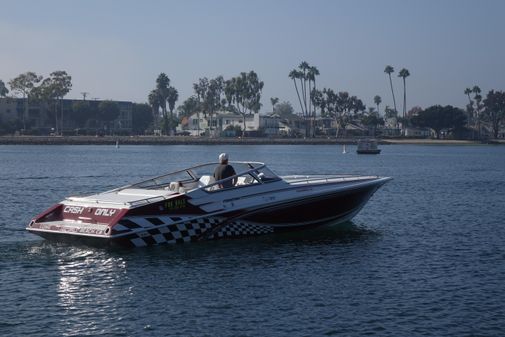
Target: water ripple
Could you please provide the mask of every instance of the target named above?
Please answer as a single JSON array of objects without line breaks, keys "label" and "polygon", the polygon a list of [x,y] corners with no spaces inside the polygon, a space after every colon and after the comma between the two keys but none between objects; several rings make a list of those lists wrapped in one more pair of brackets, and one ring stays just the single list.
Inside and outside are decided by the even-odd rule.
[{"label": "water ripple", "polygon": [[[197,146],[121,147],[121,151],[112,151],[107,147],[16,147],[0,146],[3,196],[3,206],[0,212],[0,336],[350,336],[501,336],[505,319],[505,253],[502,208],[505,185],[505,152],[503,147],[456,147],[386,146],[380,156],[360,157],[352,154],[342,155],[330,146],[281,146],[219,146],[213,147]],[[224,151],[237,160],[253,159],[268,162],[280,174],[333,171],[387,175],[396,178],[375,195],[354,221],[338,228],[270,236],[260,238],[130,250],[109,250],[50,243],[26,233],[23,228],[32,216],[68,195],[92,193],[196,162],[214,161],[215,154]],[[24,165],[27,159],[40,163],[37,167]],[[97,162],[97,156],[108,156],[108,162]]]}]

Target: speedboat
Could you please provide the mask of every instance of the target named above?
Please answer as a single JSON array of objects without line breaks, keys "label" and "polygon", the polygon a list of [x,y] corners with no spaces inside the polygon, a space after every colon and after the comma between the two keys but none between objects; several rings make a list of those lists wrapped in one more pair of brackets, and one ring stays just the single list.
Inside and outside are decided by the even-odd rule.
[{"label": "speedboat", "polygon": [[[140,247],[158,244],[179,243],[258,235],[312,228],[320,226],[335,225],[349,220],[355,216],[379,187],[391,179],[387,177],[346,175],[300,175],[279,177],[261,162],[230,162],[238,174],[218,181],[212,177],[217,163],[204,164],[169,173],[137,183],[97,194],[81,197],[69,197],[33,218],[27,227],[28,231],[48,239],[94,245]],[[232,187],[223,189],[228,179],[233,182]]]}]

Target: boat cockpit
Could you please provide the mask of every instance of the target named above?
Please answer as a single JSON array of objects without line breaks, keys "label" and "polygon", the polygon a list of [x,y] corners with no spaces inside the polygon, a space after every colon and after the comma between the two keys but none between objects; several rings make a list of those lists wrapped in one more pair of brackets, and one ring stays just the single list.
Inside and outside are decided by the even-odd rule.
[{"label": "boat cockpit", "polygon": [[230,162],[234,169],[236,174],[228,178],[217,181],[214,178],[214,170],[220,164],[216,163],[209,163],[195,166],[182,170],[166,174],[118,189],[118,190],[127,189],[166,190],[173,192],[182,194],[198,188],[203,189],[208,192],[223,190],[223,183],[230,180],[236,182],[232,188],[249,185],[266,183],[281,180],[281,178],[267,168],[264,163],[256,162]]}]

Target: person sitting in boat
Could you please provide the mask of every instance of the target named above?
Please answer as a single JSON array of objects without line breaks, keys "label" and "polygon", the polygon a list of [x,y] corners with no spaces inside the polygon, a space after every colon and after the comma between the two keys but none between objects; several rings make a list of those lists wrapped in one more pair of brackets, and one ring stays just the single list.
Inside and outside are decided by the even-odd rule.
[{"label": "person sitting in boat", "polygon": [[[228,153],[221,153],[219,156],[219,160],[220,164],[216,167],[214,173],[214,177],[216,181],[228,178],[236,174],[235,170],[232,166],[228,164]],[[237,181],[237,177],[224,181],[220,185],[219,183],[220,188],[229,188],[235,185]]]}]

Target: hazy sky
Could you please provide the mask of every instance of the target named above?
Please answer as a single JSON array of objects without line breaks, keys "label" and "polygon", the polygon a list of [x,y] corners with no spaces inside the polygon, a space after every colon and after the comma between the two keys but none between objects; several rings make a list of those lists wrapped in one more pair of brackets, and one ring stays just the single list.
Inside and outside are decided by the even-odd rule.
[{"label": "hazy sky", "polygon": [[[398,71],[405,66],[412,74],[407,80],[408,109],[415,105],[450,104],[463,107],[466,103],[464,88],[477,84],[486,92],[491,89],[505,90],[505,1],[428,0],[418,1],[359,0],[345,1],[330,0],[280,1],[268,0],[134,1],[91,0],[81,1],[50,1],[0,0],[0,77],[5,83],[22,72],[34,71],[44,76],[55,70],[66,70],[73,78],[73,89],[67,98],[79,98],[82,91],[90,93],[88,98],[145,101],[148,93],[155,86],[155,79],[160,72],[165,72],[179,92],[179,104],[193,93],[191,85],[201,77],[222,75],[226,78],[238,75],[242,71],[255,70],[264,83],[262,112],[271,110],[269,97],[275,96],[290,102],[299,110],[292,81],[288,77],[288,72],[304,60],[319,68],[318,87],[328,87],[356,95],[368,105],[373,105],[373,96],[379,94],[386,105],[392,105],[389,83],[383,69],[388,63]],[[394,83],[397,102],[401,102],[403,92],[401,80],[395,72]]]}]

